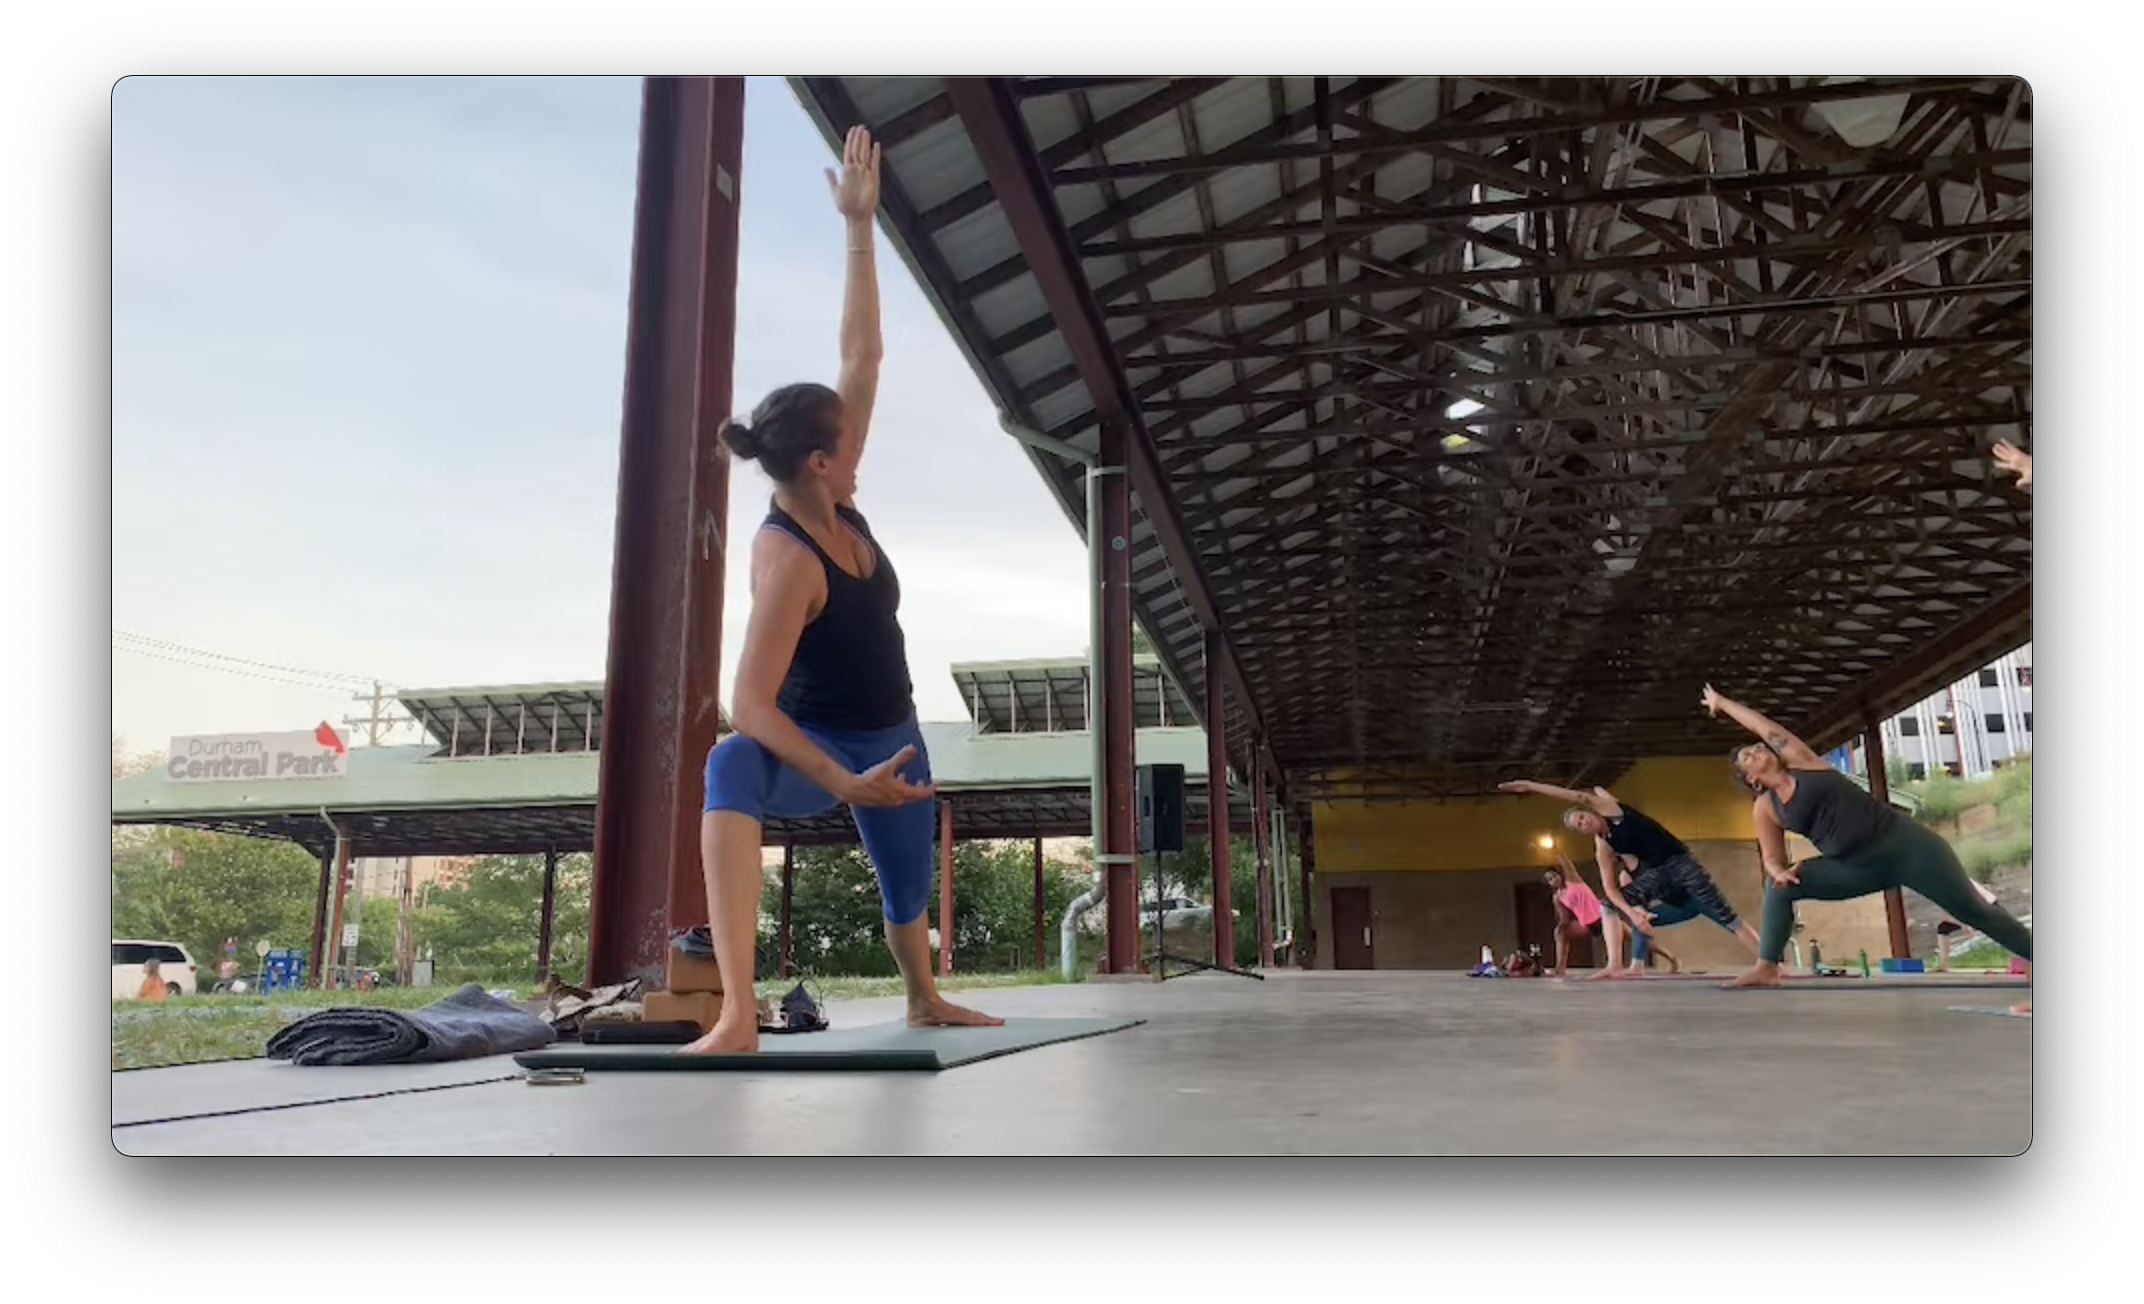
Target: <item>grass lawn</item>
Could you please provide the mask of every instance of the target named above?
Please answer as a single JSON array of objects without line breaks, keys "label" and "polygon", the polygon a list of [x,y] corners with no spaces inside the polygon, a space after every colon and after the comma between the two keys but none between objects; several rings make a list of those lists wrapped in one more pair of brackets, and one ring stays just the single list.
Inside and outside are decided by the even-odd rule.
[{"label": "grass lawn", "polygon": [[[112,1007],[112,1069],[142,1068],[261,1057],[269,1037],[281,1027],[311,1012],[333,1006],[367,1006],[400,1009],[415,1009],[442,999],[452,988],[437,986],[426,988],[384,988],[362,993],[345,990],[230,996],[201,995],[172,999],[160,1005],[115,1000]],[[902,988],[899,978],[813,977],[806,980],[825,1002],[900,995]],[[955,975],[940,981],[945,992],[1061,982],[1054,971]],[[795,984],[794,980],[766,980],[757,984],[758,994],[777,998]],[[532,989],[527,984],[495,983],[486,988],[513,991],[517,999],[532,999]]]}]

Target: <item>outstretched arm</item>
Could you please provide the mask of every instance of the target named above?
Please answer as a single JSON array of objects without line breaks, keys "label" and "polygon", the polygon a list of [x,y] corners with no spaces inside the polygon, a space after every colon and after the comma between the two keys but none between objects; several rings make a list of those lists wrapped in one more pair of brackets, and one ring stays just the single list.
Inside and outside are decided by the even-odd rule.
[{"label": "outstretched arm", "polygon": [[845,417],[860,448],[867,436],[878,386],[883,350],[875,259],[875,214],[878,206],[880,147],[861,126],[851,128],[845,143],[841,170],[826,173],[835,206],[845,221],[846,273],[840,336],[840,369],[838,386]]},{"label": "outstretched arm", "polygon": [[1498,791],[1513,793],[1528,793],[1550,797],[1568,804],[1577,805],[1608,817],[1619,815],[1622,808],[1604,788],[1596,788],[1590,793],[1527,780],[1515,780],[1498,784]]},{"label": "outstretched arm", "polygon": [[1813,769],[1828,768],[1824,760],[1794,734],[1756,711],[1721,695],[1708,684],[1703,691],[1700,703],[1715,717],[1723,711],[1734,720],[1773,748],[1790,768]]},{"label": "outstretched arm", "polygon": [[1994,459],[2000,467],[2016,476],[2019,488],[2031,493],[2032,475],[2032,459],[2030,454],[2023,451],[2007,441],[2001,441],[1994,446],[1993,453]]}]

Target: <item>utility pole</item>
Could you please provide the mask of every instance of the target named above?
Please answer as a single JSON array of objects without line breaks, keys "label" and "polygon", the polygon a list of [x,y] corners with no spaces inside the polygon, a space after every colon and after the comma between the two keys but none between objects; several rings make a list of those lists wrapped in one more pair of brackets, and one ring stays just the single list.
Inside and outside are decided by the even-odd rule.
[{"label": "utility pole", "polygon": [[369,694],[354,694],[352,700],[369,708],[369,714],[345,717],[343,722],[346,726],[365,729],[369,746],[380,746],[383,735],[402,725],[415,723],[411,718],[394,716],[389,713],[397,701],[376,679]]}]

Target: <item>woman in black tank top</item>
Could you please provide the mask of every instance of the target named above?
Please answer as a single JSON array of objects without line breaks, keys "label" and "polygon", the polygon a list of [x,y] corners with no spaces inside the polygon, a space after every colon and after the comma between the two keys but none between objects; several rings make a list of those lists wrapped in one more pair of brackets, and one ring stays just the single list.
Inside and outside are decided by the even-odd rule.
[{"label": "woman in black tank top", "polygon": [[828,172],[829,187],[847,228],[839,387],[795,383],[772,392],[745,422],[727,422],[721,436],[736,457],[757,462],[776,485],[768,514],[752,543],[751,613],[732,696],[732,735],[713,746],[708,757],[700,838],[711,938],[725,996],[717,1025],[683,1053],[756,1051],[759,1031],[753,988],[764,819],[813,815],[849,806],[881,887],[888,943],[905,982],[911,1026],[994,1025],[1004,1022],[946,1002],[934,984],[925,909],[930,891],[934,791],[913,701],[893,567],[854,504],[858,471],[874,405],[882,353],[874,251],[880,149],[857,127],[845,141],[841,173]]},{"label": "woman in black tank top", "polygon": [[[1933,831],[1905,817],[1826,762],[1796,736],[1754,710],[1726,698],[1707,685],[1700,702],[1715,717],[1722,711],[1762,740],[1736,748],[1730,759],[1736,781],[1755,794],[1753,818],[1766,878],[1758,964],[1728,986],[1779,986],[1780,964],[1793,924],[1793,903],[1799,899],[1848,900],[1895,888],[1910,888],[2026,960],[2029,974],[2031,935],[2028,928],[1976,891],[1949,843]],[[1784,837],[1791,831],[1815,844],[1820,856],[1789,864]]]}]

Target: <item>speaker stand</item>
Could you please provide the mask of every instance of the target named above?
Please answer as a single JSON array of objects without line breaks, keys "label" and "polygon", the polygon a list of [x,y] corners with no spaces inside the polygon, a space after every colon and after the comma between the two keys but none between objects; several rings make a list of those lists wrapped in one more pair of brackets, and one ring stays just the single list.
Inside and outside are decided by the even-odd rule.
[{"label": "speaker stand", "polygon": [[[1175,955],[1167,951],[1165,937],[1166,909],[1161,857],[1158,853],[1153,856],[1157,889],[1156,948],[1147,958],[1154,967],[1157,981],[1169,981],[1168,965],[1172,962],[1192,971],[1218,972],[1259,981],[1266,981],[1265,975],[1255,972]],[[1178,977],[1187,976],[1179,972]]]}]

